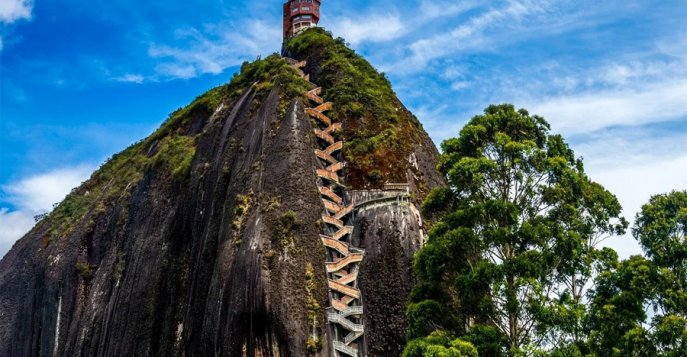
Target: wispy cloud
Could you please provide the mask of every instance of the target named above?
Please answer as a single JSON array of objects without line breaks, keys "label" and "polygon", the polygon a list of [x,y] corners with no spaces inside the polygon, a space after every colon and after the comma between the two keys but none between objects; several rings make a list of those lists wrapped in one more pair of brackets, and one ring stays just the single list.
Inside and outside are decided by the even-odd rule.
[{"label": "wispy cloud", "polygon": [[143,83],[145,79],[143,75],[137,74],[132,74],[128,73],[121,76],[115,77],[114,76],[113,80],[118,82],[133,83],[139,84]]},{"label": "wispy cloud", "polygon": [[[613,130],[604,131],[584,138],[585,142],[574,145],[577,154],[584,156],[586,169],[590,176],[617,196],[623,207],[623,214],[631,223],[643,204],[647,202],[652,195],[687,189],[687,151],[687,134],[683,133],[666,134],[665,132],[657,133],[647,127],[619,131]],[[628,233],[625,237],[607,241],[607,245],[615,249],[623,257],[640,253],[640,247]]]},{"label": "wispy cloud", "polygon": [[[380,42],[393,40],[399,38],[411,29],[401,18],[401,16],[397,13],[380,14],[376,12],[364,15],[359,15],[355,18],[347,17],[332,18],[329,27],[336,36],[340,36],[353,45],[357,45],[363,42]],[[362,17],[366,21],[360,21]]]},{"label": "wispy cloud", "polygon": [[25,210],[36,212],[51,209],[53,204],[61,201],[71,189],[81,184],[89,176],[92,171],[92,167],[84,165],[75,167],[63,168],[52,170],[48,172],[27,177],[3,186],[2,189],[6,200],[12,203],[21,210]]},{"label": "wispy cloud", "polygon": [[419,5],[420,11],[422,16],[421,17],[424,21],[433,20],[446,17],[452,17],[461,14],[478,6],[478,2],[474,1],[459,1],[461,2],[450,1],[422,0]]},{"label": "wispy cloud", "polygon": [[159,62],[155,67],[156,74],[165,78],[179,78],[186,79],[196,77],[203,74],[220,74],[227,68],[239,65],[244,61],[262,55],[274,52],[279,48],[279,42],[281,38],[281,28],[273,23],[262,21],[251,21],[241,24],[234,24],[234,26],[211,26],[201,31],[195,28],[186,28],[176,32],[176,43],[172,45],[158,44],[151,44],[148,55]]},{"label": "wispy cloud", "polygon": [[433,59],[482,46],[490,40],[485,35],[486,31],[493,27],[504,28],[518,23],[527,16],[543,11],[549,2],[543,1],[509,1],[505,7],[493,9],[479,14],[445,33],[439,33],[432,36],[420,39],[412,43],[409,47],[410,56],[393,67],[398,71],[420,71]]},{"label": "wispy cloud", "polygon": [[12,204],[16,208],[12,210],[6,207],[0,207],[0,254],[0,258],[7,252],[13,243],[29,231],[34,225],[34,215],[51,210],[54,203],[58,203],[75,187],[81,184],[92,173],[92,167],[84,165],[73,167],[63,168],[23,178],[17,181],[2,186],[3,200]]},{"label": "wispy cloud", "polygon": [[685,100],[687,96],[687,79],[677,79],[673,81],[655,83],[638,88],[611,90],[590,91],[577,94],[554,97],[538,102],[528,103],[527,107],[533,112],[540,114],[550,119],[556,129],[564,133],[571,134],[594,131],[606,127],[618,125],[638,125],[655,122],[678,120],[687,117],[687,107]]},{"label": "wispy cloud", "polygon": [[15,211],[11,212],[5,208],[0,208],[0,228],[0,259],[7,253],[14,243],[31,229],[35,224],[32,213],[25,211]]},{"label": "wispy cloud", "polygon": [[0,4],[0,22],[8,24],[22,19],[27,19],[31,18],[32,11],[33,7],[33,0],[3,0]]},{"label": "wispy cloud", "polygon": [[[4,51],[5,44],[5,40],[13,31],[14,24],[21,20],[30,20],[32,16],[33,4],[33,0],[2,0],[0,3],[0,52]],[[9,46],[13,41],[7,41]]]}]

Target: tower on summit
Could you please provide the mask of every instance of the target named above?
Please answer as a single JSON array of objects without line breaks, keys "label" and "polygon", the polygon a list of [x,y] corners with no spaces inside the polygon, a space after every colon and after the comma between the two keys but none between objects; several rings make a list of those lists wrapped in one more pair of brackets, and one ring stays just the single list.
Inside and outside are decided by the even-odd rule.
[{"label": "tower on summit", "polygon": [[284,39],[291,38],[307,28],[314,27],[318,24],[320,17],[320,0],[287,0],[283,5],[283,23]]}]

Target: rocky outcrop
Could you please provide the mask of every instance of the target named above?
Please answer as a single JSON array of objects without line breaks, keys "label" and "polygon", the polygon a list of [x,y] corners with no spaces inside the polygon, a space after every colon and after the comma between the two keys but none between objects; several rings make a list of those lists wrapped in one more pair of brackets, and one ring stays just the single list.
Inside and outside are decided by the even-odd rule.
[{"label": "rocky outcrop", "polygon": [[[0,356],[334,356],[327,328],[328,287],[325,269],[326,253],[320,237],[324,205],[317,184],[316,124],[307,114],[306,82],[279,56],[273,56],[244,66],[232,83],[208,92],[170,118],[155,134],[114,157],[14,246],[0,262]],[[412,282],[411,257],[423,240],[417,204],[428,188],[443,182],[435,170],[436,150],[418,125],[418,138],[398,165],[400,174],[384,169],[408,182],[413,202],[375,206],[355,211],[355,242],[367,252],[359,276],[365,307],[365,349],[368,356],[397,356],[404,342],[405,304]],[[362,183],[349,188],[366,191],[373,189],[361,168],[342,171],[343,181]],[[323,88],[325,95],[336,88]],[[348,197],[354,203],[361,197]]]}]

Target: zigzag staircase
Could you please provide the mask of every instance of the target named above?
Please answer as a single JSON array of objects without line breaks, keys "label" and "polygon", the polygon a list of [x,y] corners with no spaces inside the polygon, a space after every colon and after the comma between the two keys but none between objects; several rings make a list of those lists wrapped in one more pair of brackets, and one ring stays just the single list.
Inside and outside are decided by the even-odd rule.
[{"label": "zigzag staircase", "polygon": [[[339,173],[345,166],[342,157],[343,142],[335,139],[334,133],[342,128],[340,121],[336,123],[324,113],[333,109],[333,104],[320,97],[322,89],[311,83],[314,88],[304,94],[314,106],[306,109],[306,113],[320,124],[320,128],[313,129],[319,145],[314,151],[320,162],[322,168],[316,170],[319,191],[325,208],[322,214],[322,219],[326,227],[321,235],[321,240],[327,251],[326,269],[327,273],[331,307],[327,316],[329,322],[332,327],[332,345],[336,356],[345,356],[358,357],[364,334],[362,297],[357,282],[359,266],[364,256],[364,251],[351,245],[353,227],[345,223],[355,207],[345,201],[345,193]],[[285,58],[288,63],[295,68],[303,79],[310,83],[310,77],[302,71],[307,63]]]}]

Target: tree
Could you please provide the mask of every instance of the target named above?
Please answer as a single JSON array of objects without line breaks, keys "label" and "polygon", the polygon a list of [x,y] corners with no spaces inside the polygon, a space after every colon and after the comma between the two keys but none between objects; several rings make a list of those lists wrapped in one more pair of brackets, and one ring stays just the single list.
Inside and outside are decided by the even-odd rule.
[{"label": "tree", "polygon": [[[590,352],[602,356],[687,356],[687,241],[687,192],[673,192],[668,194],[653,196],[637,215],[632,232],[643,248],[646,257],[635,256],[615,265],[609,265],[608,269],[598,276],[595,288],[591,295],[590,312],[587,319]],[[648,310],[654,316],[649,319]]]},{"label": "tree", "polygon": [[655,294],[655,284],[659,277],[655,268],[648,260],[640,256],[634,256],[602,272],[597,278],[590,303],[590,311],[586,321],[589,334],[588,346],[595,355],[602,356],[654,356],[656,352],[651,344],[649,334],[644,323],[647,318],[646,304]]},{"label": "tree", "polygon": [[447,331],[435,331],[426,337],[413,340],[406,347],[401,357],[478,357],[477,349],[469,342],[459,339],[452,339]]},{"label": "tree", "polygon": [[655,296],[652,302],[658,311],[652,322],[653,341],[661,355],[670,356],[682,356],[687,355],[687,191],[673,191],[672,193],[653,196],[637,215],[635,224],[632,230],[633,235],[640,243],[646,255],[651,261],[659,278],[654,282],[655,288]]},{"label": "tree", "polygon": [[[538,116],[531,116],[525,109],[517,110],[511,105],[492,105],[485,110],[484,115],[475,116],[461,131],[459,137],[444,141],[438,169],[448,178],[449,187],[433,190],[423,205],[423,212],[437,221],[431,229],[427,245],[417,254],[414,265],[420,282],[411,300],[410,311],[429,300],[448,307],[452,316],[433,321],[424,320],[415,330],[449,329],[460,336],[481,325],[494,327],[504,337],[510,354],[518,354],[527,346],[540,346],[545,338],[565,339],[570,334],[578,334],[581,318],[578,313],[566,321],[561,321],[552,310],[578,310],[595,263],[605,255],[594,247],[603,237],[624,232],[627,222],[619,216],[621,209],[616,197],[589,179],[584,172],[582,160],[577,158],[560,135],[551,135],[548,122]],[[416,320],[410,314],[411,327]]]},{"label": "tree", "polygon": [[663,272],[665,285],[659,292],[660,303],[665,313],[676,314],[683,317],[687,317],[687,191],[675,191],[669,194],[653,196],[637,215],[635,224],[632,230],[633,235],[640,243],[646,255]]}]

